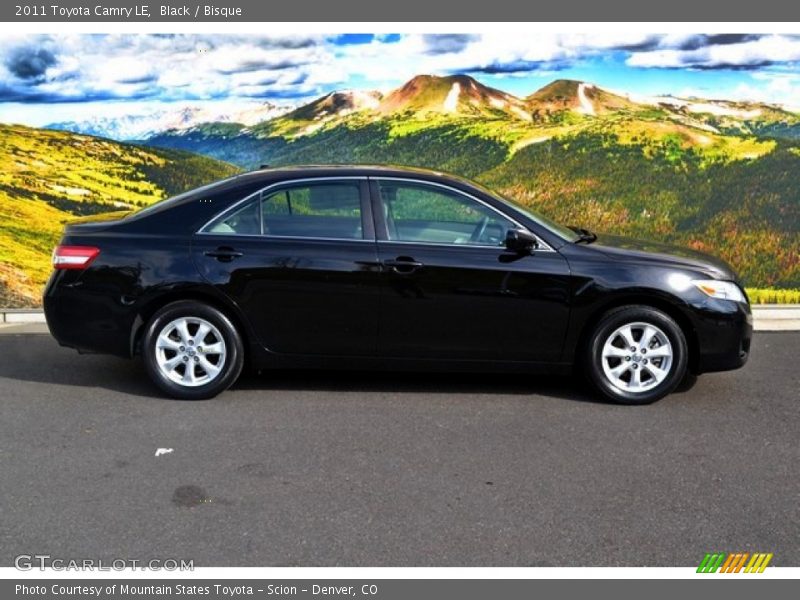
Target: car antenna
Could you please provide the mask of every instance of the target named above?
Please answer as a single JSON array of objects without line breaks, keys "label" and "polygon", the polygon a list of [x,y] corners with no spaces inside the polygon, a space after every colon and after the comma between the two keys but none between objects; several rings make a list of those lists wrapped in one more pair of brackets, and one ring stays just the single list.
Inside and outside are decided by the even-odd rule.
[{"label": "car antenna", "polygon": [[268,164],[261,164],[259,167],[259,169],[269,169],[270,167],[270,165]]}]

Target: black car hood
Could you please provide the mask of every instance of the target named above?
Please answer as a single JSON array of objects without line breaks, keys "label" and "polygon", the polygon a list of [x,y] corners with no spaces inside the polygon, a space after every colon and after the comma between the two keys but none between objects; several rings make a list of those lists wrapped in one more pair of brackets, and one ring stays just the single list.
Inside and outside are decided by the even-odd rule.
[{"label": "black car hood", "polygon": [[680,265],[699,270],[709,274],[713,278],[727,280],[738,281],[735,271],[724,261],[716,257],[697,251],[688,248],[662,243],[604,234],[598,234],[597,240],[591,243],[590,247],[603,253],[610,257],[622,260],[639,260]]}]

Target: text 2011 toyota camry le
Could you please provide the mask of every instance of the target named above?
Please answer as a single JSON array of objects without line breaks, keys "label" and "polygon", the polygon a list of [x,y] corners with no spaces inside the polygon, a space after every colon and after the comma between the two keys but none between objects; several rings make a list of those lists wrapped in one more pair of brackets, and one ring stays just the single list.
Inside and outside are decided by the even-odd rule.
[{"label": "text 2011 toyota camry le", "polygon": [[396,168],[347,166],[268,169],[237,176],[178,196],[131,214],[99,217],[68,225],[53,258],[54,270],[43,296],[49,330],[61,344],[83,351],[142,357],[148,373],[160,390],[179,399],[210,398],[232,385],[246,364],[256,369],[298,367],[512,371],[534,374],[582,369],[599,394],[618,402],[637,405],[655,401],[672,391],[686,374],[735,369],[747,362],[753,322],[747,299],[731,267],[711,256],[659,244],[591,233],[587,229],[567,228],[467,180],[428,171]]}]

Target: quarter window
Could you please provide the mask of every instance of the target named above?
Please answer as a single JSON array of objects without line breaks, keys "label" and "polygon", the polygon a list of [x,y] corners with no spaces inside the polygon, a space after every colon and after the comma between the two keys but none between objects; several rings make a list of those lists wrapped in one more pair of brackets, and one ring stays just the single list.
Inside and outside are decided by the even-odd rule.
[{"label": "quarter window", "polygon": [[288,187],[280,190],[259,193],[257,198],[237,211],[211,224],[207,231],[214,233],[229,233],[249,235],[266,235],[286,237],[330,238],[345,239],[362,239],[363,235],[360,192],[359,183],[325,183]]},{"label": "quarter window", "polygon": [[467,245],[486,245],[499,246],[503,244],[508,230],[515,227],[514,223],[490,208],[471,198],[456,192],[422,184],[381,180],[379,186],[388,239],[394,241]]},{"label": "quarter window", "polygon": [[261,235],[261,219],[259,209],[259,202],[257,198],[249,202],[245,203],[243,207],[228,215],[214,221],[211,225],[207,227],[207,231],[211,233],[249,235]]}]

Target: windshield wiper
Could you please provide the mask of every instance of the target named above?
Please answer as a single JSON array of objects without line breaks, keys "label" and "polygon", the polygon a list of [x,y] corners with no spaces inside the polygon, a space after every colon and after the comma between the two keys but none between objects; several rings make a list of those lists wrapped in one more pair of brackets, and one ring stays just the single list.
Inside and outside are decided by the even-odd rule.
[{"label": "windshield wiper", "polygon": [[597,238],[596,234],[584,228],[570,226],[569,228],[579,235],[578,239],[574,243],[586,243],[588,244],[594,242]]}]

